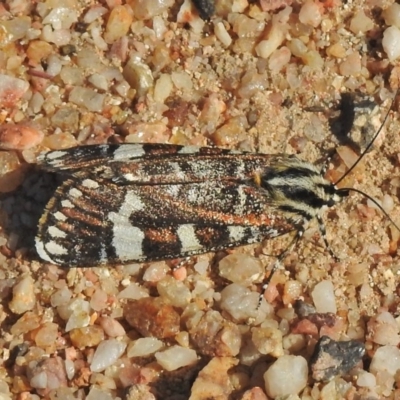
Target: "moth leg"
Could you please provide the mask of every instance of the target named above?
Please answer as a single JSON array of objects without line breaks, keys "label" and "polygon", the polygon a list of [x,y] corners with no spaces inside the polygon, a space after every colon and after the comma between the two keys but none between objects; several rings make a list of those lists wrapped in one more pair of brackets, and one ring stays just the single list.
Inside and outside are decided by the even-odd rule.
[{"label": "moth leg", "polygon": [[299,241],[303,235],[305,231],[305,224],[300,223],[295,227],[297,228],[296,233],[292,240],[286,249],[279,255],[277,259],[274,263],[271,270],[270,274],[264,280],[262,284],[262,289],[259,298],[258,308],[261,303],[270,282],[272,278],[276,271],[280,268],[282,260],[294,249]]},{"label": "moth leg", "polygon": [[320,232],[326,248],[331,256],[336,262],[340,261],[339,257],[336,256],[332,250],[327,239],[326,234],[326,230],[325,225],[321,216],[319,215],[317,215],[317,219],[319,227]]}]

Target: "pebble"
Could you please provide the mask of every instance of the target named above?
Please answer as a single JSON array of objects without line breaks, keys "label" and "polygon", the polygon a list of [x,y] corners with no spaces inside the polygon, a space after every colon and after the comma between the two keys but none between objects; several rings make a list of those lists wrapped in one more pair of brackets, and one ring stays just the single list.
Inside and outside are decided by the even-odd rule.
[{"label": "pebble", "polygon": [[231,284],[224,288],[221,293],[221,309],[227,312],[238,322],[245,322],[252,318],[256,317],[262,311],[258,309],[259,298],[259,294],[239,284]]},{"label": "pebble", "polygon": [[133,10],[133,14],[135,15],[135,19],[140,20],[146,20],[158,15],[160,15],[174,5],[174,0],[138,0],[130,3],[130,7],[131,6]]},{"label": "pebble", "polygon": [[128,323],[145,337],[152,336],[161,339],[175,336],[180,330],[180,316],[174,309],[172,306],[166,303],[160,298],[152,298],[149,297],[127,303],[124,309],[124,316]]},{"label": "pebble", "polygon": [[192,299],[192,295],[189,289],[184,282],[177,280],[171,276],[167,276],[157,284],[157,289],[159,294],[163,299],[174,307],[182,308],[182,309],[186,307]]},{"label": "pebble", "polygon": [[38,347],[46,348],[51,345],[53,345],[56,341],[58,337],[58,326],[56,323],[50,322],[46,322],[36,331],[35,338],[35,342]]},{"label": "pebble", "polygon": [[104,39],[109,45],[115,42],[119,39],[123,37],[127,34],[129,30],[133,20],[133,16],[132,9],[127,5],[118,5],[112,9],[107,21],[106,30],[104,35]]},{"label": "pebble", "polygon": [[382,45],[383,49],[388,57],[389,61],[393,61],[400,57],[400,29],[395,26],[390,26],[385,30],[383,34]]},{"label": "pebble", "polygon": [[309,25],[315,28],[319,26],[322,20],[321,9],[318,3],[311,0],[307,0],[301,7],[299,14],[299,21],[304,24]]},{"label": "pebble", "polygon": [[13,335],[18,336],[20,335],[36,329],[40,326],[41,322],[41,317],[35,313],[31,312],[25,312],[12,326],[10,331]]},{"label": "pebble", "polygon": [[92,112],[102,112],[106,95],[98,93],[92,89],[80,86],[74,86],[69,94],[69,101],[74,104],[78,106],[82,107]]},{"label": "pebble", "polygon": [[311,294],[314,304],[318,313],[331,313],[336,314],[337,311],[335,298],[334,289],[333,285],[331,281],[322,281],[316,284]]},{"label": "pebble", "polygon": [[121,342],[115,339],[110,339],[101,342],[96,349],[92,360],[90,364],[90,370],[93,372],[102,372],[108,367],[114,364],[118,359],[124,352],[126,348],[126,343]]},{"label": "pebble", "polygon": [[209,362],[199,373],[191,389],[191,400],[214,399],[228,399],[230,396],[234,389],[228,373],[229,370],[237,365],[238,361],[236,359],[228,357],[216,357],[209,361]]},{"label": "pebble", "polygon": [[279,329],[268,327],[255,327],[251,329],[251,339],[253,343],[257,349],[260,353],[266,355],[270,355],[277,358],[283,356],[284,353],[283,348],[282,337],[282,333]]},{"label": "pebble", "polygon": [[4,74],[0,74],[0,107],[8,108],[15,107],[18,102],[27,91],[29,89],[29,85],[28,81],[20,79]]},{"label": "pebble", "polygon": [[186,324],[194,346],[196,347],[201,354],[208,356],[224,356],[228,357],[238,355],[241,346],[242,338],[238,325],[237,325],[226,319],[218,312],[213,310],[210,310],[205,313],[201,312],[196,312],[188,318]]},{"label": "pebble", "polygon": [[345,59],[340,63],[339,68],[341,75],[346,76],[358,76],[361,72],[362,65],[361,62],[361,57],[360,55],[356,50],[345,57]]},{"label": "pebble", "polygon": [[86,397],[86,400],[113,400],[116,398],[109,391],[103,390],[95,386],[92,386],[89,392]]},{"label": "pebble", "polygon": [[382,11],[382,17],[384,18],[385,22],[388,26],[392,26],[392,25],[398,28],[400,28],[400,4],[396,3],[392,3],[389,7]]},{"label": "pebble", "polygon": [[351,20],[350,25],[350,30],[355,34],[365,33],[369,31],[374,28],[374,23],[370,18],[366,16],[364,10],[359,10],[354,16]]},{"label": "pebble", "polygon": [[21,164],[20,160],[17,153],[13,151],[0,151],[0,192],[7,193],[13,191],[24,181],[25,177],[24,168],[20,168]]},{"label": "pebble", "polygon": [[285,355],[275,361],[264,374],[265,388],[268,396],[274,398],[298,394],[307,385],[308,373],[308,367],[306,359],[301,356]]},{"label": "pebble", "polygon": [[179,368],[191,365],[198,361],[197,355],[195,350],[182,347],[180,346],[176,345],[171,347],[164,351],[155,353],[155,357],[157,361],[161,366],[163,368],[168,371],[173,371]]},{"label": "pebble", "polygon": [[226,29],[224,24],[221,22],[219,22],[215,24],[214,32],[219,41],[226,47],[228,47],[232,44],[232,39],[230,35]]},{"label": "pebble", "polygon": [[372,373],[376,376],[380,373],[381,374],[384,372],[388,373],[393,378],[400,368],[400,349],[395,346],[387,346],[383,346],[378,348],[372,358],[369,370]]},{"label": "pebble", "polygon": [[310,365],[312,372],[312,377],[317,381],[330,381],[336,376],[346,374],[361,361],[365,353],[365,345],[356,340],[340,341],[333,340],[327,336],[322,336],[317,343],[310,360]]},{"label": "pebble", "polygon": [[154,79],[151,71],[149,66],[139,61],[132,57],[126,64],[122,72],[125,79],[129,84],[131,88],[136,90],[137,97],[143,96],[153,87],[154,83]]},{"label": "pebble", "polygon": [[72,329],[70,332],[70,339],[72,344],[79,349],[82,349],[86,347],[93,347],[97,345],[103,341],[105,336],[104,335],[104,331],[101,326],[95,325],[85,327]]},{"label": "pebble", "polygon": [[36,389],[38,394],[45,397],[49,392],[58,388],[67,386],[67,380],[64,362],[61,357],[51,357],[38,362],[32,362],[28,364],[27,375],[31,386]]},{"label": "pebble", "polygon": [[33,309],[36,303],[35,289],[34,285],[34,281],[32,277],[28,275],[24,276],[14,285],[13,290],[12,300],[9,302],[9,306],[12,312],[16,314],[22,314],[28,311]]},{"label": "pebble", "polygon": [[392,314],[386,311],[381,311],[380,313],[373,317],[369,320],[367,325],[368,335],[371,340],[375,343],[382,345],[389,345],[396,346],[400,344],[399,326],[396,320]]},{"label": "pebble", "polygon": [[126,332],[122,325],[115,319],[111,317],[107,316],[106,316],[99,318],[98,322],[104,331],[107,336],[112,337],[124,336]]},{"label": "pebble", "polygon": [[68,311],[70,314],[65,328],[68,333],[72,329],[84,327],[88,325],[90,321],[90,304],[86,301],[79,298],[75,298],[77,299],[72,300],[68,307]]},{"label": "pebble", "polygon": [[43,132],[37,129],[31,125],[20,123],[22,124],[2,124],[0,127],[0,149],[11,150],[25,150],[36,146],[42,142],[44,136]]},{"label": "pebble", "polygon": [[244,254],[234,253],[228,255],[221,260],[218,265],[220,275],[224,278],[232,282],[247,286],[255,282],[259,282],[262,278],[264,276],[265,270],[260,260],[254,257]]},{"label": "pebble", "polygon": [[133,344],[128,348],[127,355],[129,357],[145,357],[155,353],[161,349],[165,345],[161,340],[154,338],[150,337],[148,338],[140,338],[133,342]]}]

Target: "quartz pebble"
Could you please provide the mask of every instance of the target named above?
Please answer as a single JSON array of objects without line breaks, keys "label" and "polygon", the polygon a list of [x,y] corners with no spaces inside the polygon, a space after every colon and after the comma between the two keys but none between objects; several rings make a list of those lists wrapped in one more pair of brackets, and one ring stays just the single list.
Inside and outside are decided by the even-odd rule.
[{"label": "quartz pebble", "polygon": [[23,124],[4,124],[0,126],[0,149],[13,150],[25,150],[33,147],[41,143],[44,136],[42,132],[31,125]]},{"label": "quartz pebble", "polygon": [[162,341],[155,338],[140,338],[135,341],[132,346],[129,347],[127,351],[127,357],[144,357],[153,354],[161,349],[164,345]]},{"label": "quartz pebble", "polygon": [[367,328],[371,339],[374,343],[381,345],[389,345],[396,346],[400,343],[399,326],[396,320],[393,315],[386,311],[383,311],[378,314],[370,319],[368,322]]},{"label": "quartz pebble", "polygon": [[13,288],[13,295],[12,299],[9,304],[9,306],[13,313],[18,314],[22,314],[27,311],[32,310],[36,303],[36,298],[35,293],[34,282],[31,276],[27,275],[19,280],[17,284]]},{"label": "quartz pebble", "polygon": [[225,311],[229,313],[236,321],[243,322],[247,321],[248,319],[257,315],[258,309],[259,296],[256,292],[252,291],[241,285],[237,284],[231,284],[223,289],[221,293],[221,308]]},{"label": "quartz pebble", "polygon": [[273,363],[264,374],[265,387],[267,394],[273,398],[298,394],[307,384],[308,370],[307,362],[304,358],[300,356],[284,355]]},{"label": "quartz pebble", "polygon": [[400,57],[400,29],[395,26],[389,26],[384,32],[382,42],[382,46],[390,61],[393,61]]},{"label": "quartz pebble", "polygon": [[175,345],[171,347],[164,351],[155,353],[155,357],[157,361],[165,370],[169,371],[173,371],[179,368],[190,365],[197,362],[197,355],[194,350]]},{"label": "quartz pebble", "polygon": [[108,367],[114,364],[118,359],[124,352],[126,348],[126,344],[115,339],[110,339],[101,342],[97,347],[90,365],[90,370],[93,372],[99,372],[104,371]]},{"label": "quartz pebble", "polygon": [[4,74],[0,74],[0,107],[5,107],[7,108],[16,106],[16,105],[23,95],[25,94],[29,87],[29,83],[27,81]]},{"label": "quartz pebble", "polygon": [[237,359],[226,357],[216,357],[211,360],[199,373],[192,387],[191,398],[196,399],[209,399],[213,398],[217,399],[228,398],[234,389],[228,374],[228,371],[237,364]]},{"label": "quartz pebble", "polygon": [[29,378],[29,382],[32,387],[36,388],[37,392],[43,396],[47,395],[50,391],[63,386],[67,386],[67,381],[64,363],[61,357],[55,357],[53,358],[49,358],[39,362],[34,362],[29,363],[27,374]]},{"label": "quartz pebble", "polygon": [[376,376],[380,373],[386,372],[393,377],[397,372],[400,368],[400,351],[397,347],[393,346],[387,345],[378,348],[372,358],[370,368],[370,372]]},{"label": "quartz pebble", "polygon": [[220,313],[216,311],[210,310],[205,313],[201,312],[194,313],[187,321],[188,330],[194,345],[201,354],[211,356],[235,356],[239,352],[242,340],[240,331],[237,325],[222,317]]},{"label": "quartz pebble", "polygon": [[265,271],[260,260],[255,258],[248,255],[238,253],[234,253],[226,256],[219,263],[219,267],[220,275],[226,279],[230,280],[231,282],[238,283],[242,285],[246,286],[256,281],[261,279]]},{"label": "quartz pebble", "polygon": [[312,292],[312,296],[314,304],[318,313],[336,313],[336,304],[333,285],[331,281],[321,281],[315,286]]}]

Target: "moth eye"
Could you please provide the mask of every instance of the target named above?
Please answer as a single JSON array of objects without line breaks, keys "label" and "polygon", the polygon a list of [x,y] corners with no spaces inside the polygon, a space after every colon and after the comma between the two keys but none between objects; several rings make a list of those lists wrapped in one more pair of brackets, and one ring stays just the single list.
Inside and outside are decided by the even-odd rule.
[{"label": "moth eye", "polygon": [[330,198],[327,203],[328,208],[329,207],[333,207],[336,203],[336,201],[332,198]]}]

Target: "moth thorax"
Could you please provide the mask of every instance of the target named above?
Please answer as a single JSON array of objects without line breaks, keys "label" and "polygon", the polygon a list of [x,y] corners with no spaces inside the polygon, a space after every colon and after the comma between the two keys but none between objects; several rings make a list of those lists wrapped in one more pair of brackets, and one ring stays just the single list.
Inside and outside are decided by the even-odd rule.
[{"label": "moth thorax", "polygon": [[260,186],[267,191],[272,203],[280,210],[284,212],[288,212],[302,217],[308,220],[315,218],[325,207],[331,207],[341,200],[345,195],[330,182],[325,179],[318,168],[311,164],[292,158],[286,163],[283,162],[275,167],[268,167],[261,175],[261,182]]}]

